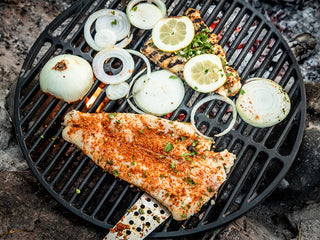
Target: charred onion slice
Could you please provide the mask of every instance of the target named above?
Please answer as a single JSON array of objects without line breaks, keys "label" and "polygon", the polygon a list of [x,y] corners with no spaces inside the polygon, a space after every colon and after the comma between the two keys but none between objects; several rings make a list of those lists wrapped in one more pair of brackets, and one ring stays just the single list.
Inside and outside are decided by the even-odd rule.
[{"label": "charred onion slice", "polygon": [[209,101],[216,100],[224,101],[225,102],[231,105],[232,107],[233,114],[232,115],[232,119],[229,125],[225,130],[218,134],[214,135],[215,137],[219,137],[224,135],[228,133],[233,127],[236,122],[237,116],[237,114],[236,107],[234,103],[231,99],[220,95],[215,94],[206,97],[199,101],[192,109],[190,119],[191,117],[191,123],[195,129],[198,134],[206,138],[209,138],[210,140],[210,137],[203,134],[198,130],[195,124],[195,114],[198,108],[205,103]]},{"label": "charred onion slice", "polygon": [[126,11],[128,18],[132,25],[141,29],[152,29],[158,20],[166,16],[166,5],[160,0],[156,0],[148,1],[146,4],[144,1],[140,0],[133,0],[128,3]]},{"label": "charred onion slice", "polygon": [[290,99],[288,95],[279,84],[271,80],[262,78],[253,78],[247,80],[245,84],[243,85],[238,98],[236,102],[236,106],[239,114],[244,121],[253,126],[258,127],[269,127],[274,125],[282,121],[288,114],[290,110]]},{"label": "charred onion slice", "polygon": [[106,30],[111,31],[114,33],[116,41],[119,41],[125,38],[129,39],[128,38],[130,31],[130,24],[126,16],[126,14],[121,11],[117,10],[109,9],[102,9],[95,12],[89,16],[85,24],[84,29],[84,36],[86,41],[90,47],[97,51],[101,51],[104,47],[108,47],[112,41],[108,42],[109,41],[99,41],[102,42],[107,42],[105,46],[99,45],[92,37],[91,32],[91,28],[92,24],[96,21],[96,25],[95,26],[96,30],[96,34],[100,34],[99,31]]},{"label": "charred onion slice", "polygon": [[[134,68],[134,62],[132,57],[129,53],[129,52],[121,48],[117,48],[113,47],[114,48],[108,48],[101,51],[97,53],[95,57],[93,59],[92,65],[95,76],[101,81],[107,84],[117,84],[125,81],[130,78],[133,72]],[[104,70],[104,64],[111,58],[115,58],[119,59],[122,63],[122,69],[119,73],[115,75],[111,75],[107,74]]]}]

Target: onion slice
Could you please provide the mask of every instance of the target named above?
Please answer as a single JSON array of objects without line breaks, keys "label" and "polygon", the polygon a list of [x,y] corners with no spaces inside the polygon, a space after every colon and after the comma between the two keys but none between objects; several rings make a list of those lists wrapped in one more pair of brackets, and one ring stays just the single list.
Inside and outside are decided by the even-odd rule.
[{"label": "onion slice", "polygon": [[131,88],[132,88],[133,84],[138,77],[139,77],[145,72],[146,68],[144,68],[133,77],[129,85],[129,90],[127,96],[126,95],[127,101],[128,103],[131,108],[136,112],[141,114],[145,114],[145,112],[144,112],[138,108],[132,103],[130,99],[133,96],[129,96]]},{"label": "onion slice", "polygon": [[106,96],[111,100],[116,100],[120,99],[124,97],[128,94],[130,88],[128,83],[126,82],[122,82],[118,84],[110,84],[106,89]]},{"label": "onion slice", "polygon": [[133,97],[135,102],[144,112],[158,116],[165,115],[172,112],[178,108],[181,103],[183,99],[185,94],[185,90],[184,85],[181,79],[167,70],[159,70],[151,73],[149,81],[147,79],[147,75],[144,75],[138,79],[133,87]]},{"label": "onion slice", "polygon": [[[149,80],[150,78],[151,71],[151,67],[150,62],[146,56],[139,52],[135,50],[130,49],[126,49],[126,51],[143,59],[146,65],[147,69],[147,76],[146,80]],[[136,93],[142,89],[136,89],[136,92],[133,93]],[[134,82],[133,80],[132,82]]]},{"label": "onion slice", "polygon": [[210,95],[202,99],[196,104],[195,105],[192,110],[191,113],[190,120],[191,118],[191,123],[199,135],[208,139],[212,139],[210,137],[203,134],[198,130],[195,124],[195,114],[198,108],[205,103],[209,101],[216,100],[224,101],[225,102],[231,105],[232,107],[233,114],[232,115],[232,119],[229,125],[225,130],[218,134],[214,135],[215,137],[219,137],[224,135],[226,134],[232,129],[236,122],[237,117],[237,113],[235,104],[231,99],[220,95],[214,94],[215,95]]},{"label": "onion slice", "polygon": [[[129,52],[121,48],[117,48],[113,47],[114,48],[110,48],[104,49],[96,54],[96,55],[93,59],[92,65],[93,71],[96,77],[101,81],[107,84],[117,84],[125,81],[130,78],[134,69],[134,62],[132,57],[129,53]],[[104,64],[111,58],[118,58],[122,63],[122,70],[116,75],[108,75],[104,70]]]},{"label": "onion slice", "polygon": [[166,15],[166,5],[160,0],[153,0],[149,1],[146,3],[140,3],[144,0],[133,0],[128,3],[126,11],[128,18],[132,25],[133,25],[141,29],[152,29],[156,22],[161,18],[165,17]]},{"label": "onion slice", "polygon": [[91,32],[91,28],[92,24],[96,21],[96,34],[104,29],[114,32],[116,36],[116,40],[119,41],[129,35],[130,31],[130,24],[126,16],[126,14],[121,11],[117,10],[109,9],[102,9],[95,12],[89,16],[85,24],[84,29],[84,36],[86,41],[90,47],[97,51],[101,51],[104,47],[100,46],[92,37]]},{"label": "onion slice", "polygon": [[256,127],[269,127],[274,125],[282,121],[288,114],[290,110],[290,99],[288,95],[279,84],[271,80],[262,78],[253,78],[247,80],[245,84],[241,88],[239,96],[237,99],[236,104],[237,109],[240,116],[245,122]]}]

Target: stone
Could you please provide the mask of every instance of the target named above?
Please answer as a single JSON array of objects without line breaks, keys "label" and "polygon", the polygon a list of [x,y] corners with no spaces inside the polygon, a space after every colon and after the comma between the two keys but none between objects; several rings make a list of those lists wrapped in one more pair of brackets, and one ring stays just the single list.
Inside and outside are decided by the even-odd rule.
[{"label": "stone", "polygon": [[267,229],[263,224],[259,222],[254,219],[247,217],[241,217],[227,226],[227,227],[220,231],[218,235],[211,238],[211,240],[280,240],[282,239],[276,236]]},{"label": "stone", "polygon": [[55,201],[42,187],[30,171],[8,172],[0,172],[0,220],[1,224],[0,229],[0,238],[4,240],[14,239],[18,240],[33,239],[31,240],[50,239],[102,239],[107,231],[87,224],[87,222],[72,214]]},{"label": "stone", "polygon": [[300,239],[303,240],[319,240],[320,236],[320,206],[319,202],[314,204],[310,205],[298,211],[292,212],[294,213],[289,214],[288,218],[299,230]]},{"label": "stone", "polygon": [[320,116],[320,80],[319,82],[311,81],[306,81],[305,83],[305,87],[307,99],[307,112],[311,115],[315,115],[316,121],[319,125],[319,118],[316,118]]}]

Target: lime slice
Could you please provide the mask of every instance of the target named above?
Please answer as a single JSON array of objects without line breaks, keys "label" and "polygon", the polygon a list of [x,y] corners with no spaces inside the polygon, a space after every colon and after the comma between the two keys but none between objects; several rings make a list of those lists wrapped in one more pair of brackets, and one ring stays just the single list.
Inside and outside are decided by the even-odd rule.
[{"label": "lime slice", "polygon": [[199,55],[192,58],[185,64],[184,71],[184,77],[186,82],[194,89],[198,91],[206,93],[214,91],[223,85],[226,81],[226,75],[223,69],[220,57],[212,54],[202,54],[204,55]]},{"label": "lime slice", "polygon": [[179,50],[185,47],[190,44],[193,39],[194,35],[194,28],[191,20],[188,17],[182,16],[180,17],[175,17],[163,18],[158,21],[155,25],[152,32],[152,39],[156,47],[163,51],[170,52],[174,52]]}]

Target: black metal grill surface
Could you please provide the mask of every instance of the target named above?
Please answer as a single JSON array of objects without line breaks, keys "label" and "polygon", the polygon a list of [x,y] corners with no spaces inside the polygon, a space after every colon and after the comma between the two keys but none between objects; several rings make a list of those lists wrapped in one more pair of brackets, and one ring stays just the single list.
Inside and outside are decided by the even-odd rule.
[{"label": "black metal grill surface", "polygon": [[[240,0],[203,1],[167,0],[166,4],[170,15],[182,15],[188,7],[200,9],[201,14],[208,26],[215,24],[214,32],[222,38],[220,42],[226,52],[227,59],[238,72],[243,80],[255,76],[275,79],[288,92],[292,104],[290,113],[284,121],[274,127],[264,128],[255,128],[238,119],[236,127],[226,135],[216,140],[216,151],[227,149],[237,155],[237,159],[227,180],[221,188],[213,206],[209,202],[202,208],[200,213],[183,222],[179,222],[169,219],[151,234],[151,238],[164,238],[191,234],[217,227],[235,219],[252,208],[270,194],[289,169],[297,153],[302,137],[305,119],[305,92],[298,66],[289,48],[279,32],[254,9]],[[109,112],[133,112],[125,101],[110,101],[105,103],[104,85],[100,81],[96,81],[91,89],[81,101],[69,104],[43,93],[39,86],[39,73],[44,64],[53,56],[63,53],[69,53],[81,56],[91,62],[95,52],[86,45],[83,36],[83,28],[86,18],[92,13],[104,7],[125,10],[124,1],[84,0],[78,2],[58,16],[43,32],[32,47],[23,65],[16,88],[14,120],[17,138],[26,159],[32,171],[48,192],[60,203],[75,214],[96,225],[108,229],[117,223],[127,210],[142,194],[139,190],[103,171],[78,149],[61,138],[63,116],[72,109],[88,112],[104,111]],[[227,126],[231,120],[227,104],[219,102],[211,102],[195,115],[198,127],[204,129],[206,134],[213,135]],[[175,120],[184,115],[183,121],[189,121],[193,100],[198,101],[206,95],[195,95],[194,91],[188,87],[183,103],[169,118]],[[134,29],[134,39],[128,48],[137,49],[148,39],[150,32]],[[86,104],[94,93],[97,98],[89,109]],[[136,58],[136,71],[142,67],[142,61]],[[109,70],[116,74],[118,69],[109,64]]]}]

